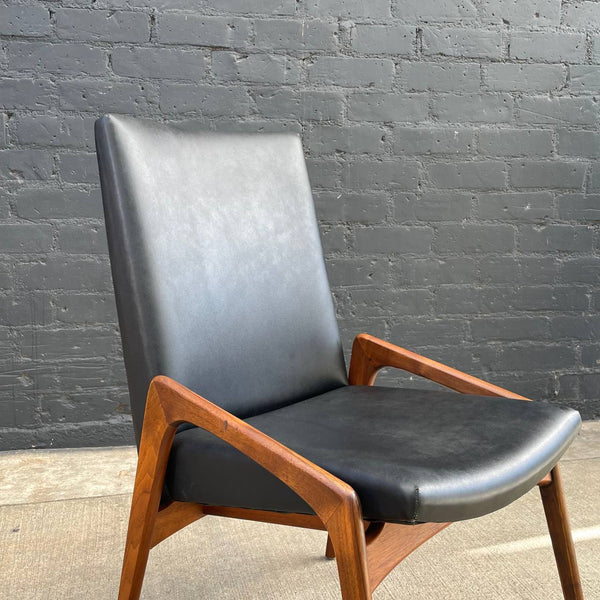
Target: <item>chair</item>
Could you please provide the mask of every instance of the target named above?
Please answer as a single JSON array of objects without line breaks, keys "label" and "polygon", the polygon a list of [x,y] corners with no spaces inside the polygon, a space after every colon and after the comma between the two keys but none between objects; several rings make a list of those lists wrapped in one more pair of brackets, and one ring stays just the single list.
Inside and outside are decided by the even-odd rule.
[{"label": "chair", "polygon": [[[119,594],[120,600],[138,599],[150,549],[186,525],[208,514],[319,529],[328,531],[327,556],[336,558],[343,600],[366,600],[389,572],[414,549],[454,521],[474,518],[505,506],[539,484],[565,599],[583,598],[557,463],[580,427],[580,414],[567,408],[538,403],[363,333],[355,339],[347,375],[324,263],[301,144],[297,135],[216,133],[109,115],[96,121],[96,139],[114,285],[139,456]],[[434,391],[373,386],[377,372],[384,366],[400,368],[451,389]]]}]

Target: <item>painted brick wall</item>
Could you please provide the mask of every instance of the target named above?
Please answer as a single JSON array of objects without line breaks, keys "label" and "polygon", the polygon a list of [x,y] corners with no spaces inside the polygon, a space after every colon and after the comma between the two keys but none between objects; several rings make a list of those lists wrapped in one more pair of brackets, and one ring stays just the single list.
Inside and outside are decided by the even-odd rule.
[{"label": "painted brick wall", "polygon": [[[176,121],[199,121],[211,129],[260,131],[287,130],[302,133],[321,223],[328,266],[347,350],[355,333],[366,330],[538,399],[565,401],[589,418],[600,417],[600,144],[598,133],[600,78],[600,2],[545,0],[17,0],[3,0],[0,13],[0,448],[127,443],[132,439],[101,210],[91,124],[98,115],[110,111]],[[390,372],[382,381],[417,385]]]}]

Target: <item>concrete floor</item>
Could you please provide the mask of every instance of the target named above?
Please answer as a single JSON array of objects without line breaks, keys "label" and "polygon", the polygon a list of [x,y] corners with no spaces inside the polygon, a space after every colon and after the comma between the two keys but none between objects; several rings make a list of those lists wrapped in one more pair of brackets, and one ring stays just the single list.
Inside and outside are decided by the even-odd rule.
[{"label": "concrete floor", "polygon": [[[136,456],[134,447],[93,449],[16,451],[0,453],[0,597],[12,600],[116,599]],[[340,597],[334,563],[323,559],[325,533],[292,528],[207,517],[176,534],[151,552],[142,598],[184,600],[195,598],[218,599],[334,599]],[[533,490],[511,506],[480,519],[455,524],[431,540],[402,563],[375,591],[375,600],[410,598],[478,600],[557,599],[562,598],[538,492]],[[600,600],[600,423],[585,423],[582,432],[562,462],[568,501],[586,600]]]}]

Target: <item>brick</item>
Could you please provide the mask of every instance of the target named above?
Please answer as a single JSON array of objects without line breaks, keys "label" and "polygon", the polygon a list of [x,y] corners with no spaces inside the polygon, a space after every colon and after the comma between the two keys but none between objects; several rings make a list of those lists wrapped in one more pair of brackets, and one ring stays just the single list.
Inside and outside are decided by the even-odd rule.
[{"label": "brick", "polygon": [[553,148],[552,139],[553,131],[548,129],[519,129],[513,128],[493,129],[483,128],[480,130],[479,143],[479,150],[481,154],[491,156],[551,156]]},{"label": "brick", "polygon": [[505,163],[498,161],[469,161],[463,162],[444,163],[440,162],[429,165],[427,169],[430,181],[435,187],[451,189],[456,188],[485,190],[490,189],[501,189],[505,187]]},{"label": "brick", "polygon": [[342,252],[347,248],[346,235],[346,228],[343,226],[333,226],[321,226],[320,231],[321,239],[323,250],[326,254],[334,252]]},{"label": "brick", "polygon": [[523,123],[548,124],[557,124],[566,123],[580,125],[593,125],[596,121],[598,114],[598,106],[589,98],[533,96],[525,96],[519,101],[517,119]]},{"label": "brick", "polygon": [[540,227],[522,225],[519,229],[519,247],[522,252],[591,252],[593,245],[593,229],[585,226],[571,226],[563,224],[557,224]]},{"label": "brick", "polygon": [[331,258],[326,261],[327,269],[330,285],[335,286],[369,286],[382,284],[386,281],[389,270],[389,264],[387,260],[380,259],[362,258]]},{"label": "brick", "polygon": [[473,283],[477,280],[477,265],[473,256],[449,256],[445,257],[412,258],[402,263],[402,271],[404,275],[402,282],[417,286],[433,286],[441,284],[450,284]]},{"label": "brick", "polygon": [[481,12],[483,20],[495,23],[509,22],[507,23],[514,26],[558,26],[560,22],[561,3],[551,0],[529,0],[526,2],[519,0],[484,0],[481,6]]},{"label": "brick", "polygon": [[251,101],[246,89],[241,87],[212,86],[204,85],[200,86],[191,84],[163,84],[160,88],[160,106],[162,110],[177,114],[196,112],[210,116],[218,116],[222,115],[233,116],[242,116],[249,113]]},{"label": "brick", "polygon": [[27,219],[59,219],[83,217],[98,218],[103,217],[102,205],[99,190],[83,190],[75,188],[63,189],[45,188],[41,189],[29,188],[21,186],[14,196],[14,200],[17,216]]},{"label": "brick", "polygon": [[317,57],[314,63],[308,67],[308,76],[310,81],[315,83],[353,87],[363,87],[390,88],[394,72],[394,65],[392,61],[387,59],[335,57]]},{"label": "brick", "polygon": [[0,108],[11,109],[44,109],[51,103],[54,96],[54,84],[50,81],[39,79],[34,81],[30,78],[20,79],[16,78],[0,78]]},{"label": "brick", "polygon": [[512,116],[513,100],[509,94],[467,94],[461,95],[447,94],[441,95],[433,100],[433,115],[441,121],[448,122],[498,123],[511,121]]},{"label": "brick", "polygon": [[286,118],[321,121],[342,121],[344,99],[342,94],[338,92],[314,91],[299,92],[288,88],[260,88],[255,90],[255,101],[258,112],[265,117]]},{"label": "brick", "polygon": [[453,192],[441,192],[429,191],[422,194],[420,198],[401,196],[395,198],[395,219],[400,222],[405,221],[445,222],[452,221],[461,221],[469,217],[471,210],[472,194]]},{"label": "brick", "polygon": [[42,5],[6,5],[0,7],[0,35],[13,36],[43,37],[49,35],[51,30],[49,9]]},{"label": "brick", "polygon": [[56,115],[47,114],[45,115],[21,115],[13,119],[13,127],[16,139],[20,145],[78,147],[93,148],[93,123],[94,117],[85,117],[78,115],[70,115],[63,117]]},{"label": "brick", "polygon": [[415,53],[416,35],[416,30],[414,27],[399,25],[380,25],[358,24],[352,29],[351,40],[352,48],[362,54],[390,54],[396,56],[411,56]]},{"label": "brick", "polygon": [[596,63],[600,63],[600,36],[597,35],[592,37],[592,62]]},{"label": "brick", "polygon": [[113,324],[117,322],[117,316],[114,296],[112,293],[96,294],[82,294],[68,293],[70,294],[58,293],[54,299],[53,303],[55,307],[56,316],[56,320],[66,323],[81,324]]},{"label": "brick", "polygon": [[431,311],[432,291],[422,289],[416,290],[393,290],[382,291],[374,289],[358,289],[350,292],[351,300],[355,307],[356,312],[364,316],[385,316],[392,313],[394,316],[413,315],[423,316]]},{"label": "brick", "polygon": [[562,345],[533,345],[499,344],[492,346],[486,346],[481,349],[480,354],[481,366],[493,372],[504,370],[509,371],[547,371],[551,369],[561,369],[573,367],[577,364],[576,353],[573,348]]},{"label": "brick", "polygon": [[[520,257],[496,255],[482,255],[478,261],[478,276],[477,281],[485,286],[503,284],[512,284],[521,278],[521,272],[520,268],[523,259]],[[508,310],[510,298],[507,294],[499,294],[499,301],[490,301],[490,295],[495,293],[495,288],[486,287],[480,290],[479,296],[482,313]]]},{"label": "brick", "polygon": [[554,212],[553,203],[553,195],[548,192],[503,192],[501,193],[484,193],[478,195],[478,214],[482,219],[524,222],[534,222],[545,221],[551,218]]},{"label": "brick", "polygon": [[598,285],[600,282],[600,276],[599,259],[596,257],[582,257],[580,258],[569,258],[561,262],[560,267],[559,280],[563,283],[574,283],[593,284]]},{"label": "brick", "polygon": [[17,150],[9,148],[10,149],[0,150],[0,178],[8,179],[27,180],[46,180],[51,179],[54,175],[54,167],[52,154],[45,150]]},{"label": "brick", "polygon": [[150,35],[150,20],[149,15],[143,12],[135,12],[119,10],[91,10],[75,8],[60,8],[55,11],[56,27],[56,33],[59,39],[111,42],[148,42]]},{"label": "brick", "polygon": [[105,75],[107,70],[107,58],[106,53],[103,49],[91,47],[85,44],[70,44],[30,42],[15,42],[8,45],[8,60],[9,68],[13,70],[26,71],[31,71],[45,74],[49,72],[61,74],[90,75]]},{"label": "brick", "polygon": [[475,130],[455,127],[451,128],[400,127],[396,126],[393,132],[393,152],[397,154],[448,154],[473,153],[475,146]]},{"label": "brick", "polygon": [[10,324],[14,327],[17,326],[45,325],[50,322],[50,316],[51,312],[50,299],[48,294],[29,291],[24,294],[12,294],[9,296],[0,297],[0,322]]},{"label": "brick", "polygon": [[515,291],[513,302],[514,308],[518,310],[534,311],[537,310],[546,312],[552,310],[565,311],[579,311],[588,309],[588,303],[587,294],[585,288],[572,286],[565,287],[553,286],[524,286]]},{"label": "brick", "polygon": [[590,340],[594,341],[600,338],[600,317],[594,316],[583,317],[579,315],[576,316],[568,315],[556,316],[551,319],[551,331],[552,339],[557,340],[567,339],[584,340]]},{"label": "brick", "polygon": [[556,33],[545,31],[528,31],[530,32],[512,33],[510,44],[510,57],[516,59],[535,60],[539,62],[568,62],[572,63],[583,62],[585,58],[585,35],[577,33]]},{"label": "brick", "polygon": [[130,114],[146,111],[156,103],[152,93],[152,89],[146,83],[132,82],[119,82],[92,80],[72,80],[62,82],[58,85],[59,90],[58,94],[60,107],[66,110],[78,110],[96,112],[114,112]]},{"label": "brick", "polygon": [[481,318],[473,319],[470,324],[471,331],[471,335],[474,341],[480,342],[499,341],[513,341],[544,340],[550,338],[550,334],[549,319],[542,317],[534,317],[529,316],[523,317]]},{"label": "brick", "polygon": [[512,185],[518,188],[529,188],[582,189],[585,175],[585,164],[577,162],[547,161],[548,162],[520,160],[511,162],[509,173]]},{"label": "brick", "polygon": [[214,51],[212,55],[212,69],[218,81],[245,81],[256,83],[293,84],[298,82],[298,66],[294,59],[289,57],[261,54],[242,55],[227,51]]},{"label": "brick", "polygon": [[210,16],[194,14],[184,14],[172,12],[159,15],[157,37],[158,41],[163,44],[182,44],[199,46],[237,48],[246,46],[250,33],[250,20],[241,18],[233,17]]},{"label": "brick", "polygon": [[435,63],[416,62],[412,63],[405,63],[402,68],[401,76],[407,91],[465,91],[470,92],[479,90],[480,84],[480,70],[479,65],[468,63],[459,64],[455,63]]},{"label": "brick", "polygon": [[384,220],[388,212],[387,203],[387,195],[382,192],[370,192],[362,194],[355,192],[333,192],[319,191],[314,196],[318,218],[327,221],[334,221],[368,223],[376,223]]},{"label": "brick", "polygon": [[106,232],[104,226],[84,224],[67,224],[59,226],[58,235],[58,247],[60,251],[69,254],[108,254]]},{"label": "brick", "polygon": [[422,121],[426,119],[428,112],[427,99],[424,94],[411,94],[377,93],[356,93],[349,96],[348,107],[348,118],[355,121],[382,122],[407,122]]},{"label": "brick", "polygon": [[600,85],[600,66],[584,65],[573,65],[569,67],[570,77],[569,86],[572,91],[578,93],[596,93]]},{"label": "brick", "polygon": [[496,91],[521,91],[525,92],[534,91],[557,90],[564,86],[565,82],[563,65],[525,64],[493,63],[486,66],[486,82],[489,89]]},{"label": "brick", "polygon": [[[302,127],[300,123],[292,121],[274,120],[231,120],[224,117],[218,117],[212,121],[218,131],[247,132],[258,133],[279,132],[291,132],[302,135]],[[202,119],[191,119],[187,122],[193,123],[197,126],[202,123]]]},{"label": "brick", "polygon": [[357,229],[355,233],[355,251],[371,254],[381,253],[386,254],[396,253],[403,254],[409,253],[422,254],[429,252],[433,235],[432,229],[428,227],[395,227],[373,227]]},{"label": "brick", "polygon": [[352,189],[405,189],[409,190],[417,188],[419,177],[418,163],[409,160],[377,161],[360,160],[356,162],[348,162],[344,164],[343,177],[344,184]]},{"label": "brick", "polygon": [[600,5],[595,1],[585,1],[574,4],[566,4],[563,8],[564,11],[563,20],[564,25],[581,28],[589,28],[591,24],[597,24],[600,20]]},{"label": "brick", "polygon": [[205,69],[203,54],[199,51],[162,48],[128,47],[126,48],[114,48],[111,53],[111,63],[113,71],[118,75],[129,77],[141,78],[191,80],[196,81],[203,76]]},{"label": "brick", "polygon": [[564,194],[558,197],[558,213],[560,218],[567,220],[588,221],[595,222],[600,221],[600,195],[568,194]]},{"label": "brick", "polygon": [[390,0],[373,0],[368,3],[366,3],[361,0],[310,0],[306,3],[309,14],[318,15],[328,15],[338,17],[366,17],[374,19],[385,19],[390,17]]},{"label": "brick", "polygon": [[395,7],[395,16],[404,21],[409,22],[456,22],[474,19],[477,17],[477,9],[474,2],[470,0],[405,0]]},{"label": "brick", "polygon": [[0,112],[0,148],[6,147],[7,143],[7,120],[6,115]]},{"label": "brick", "polygon": [[45,224],[0,223],[0,253],[42,253],[47,252],[51,249],[52,243],[52,229],[50,225]]},{"label": "brick", "polygon": [[16,265],[16,280],[19,285],[26,289],[53,290],[76,290],[107,291],[112,289],[109,266],[107,261],[101,261],[86,259],[75,259],[59,256],[49,256],[42,261],[27,263],[20,263]]},{"label": "brick", "polygon": [[266,50],[315,51],[335,51],[337,47],[337,34],[338,28],[336,23],[330,21],[312,20],[288,20],[279,19],[275,20],[257,20],[255,23],[257,47]]},{"label": "brick", "polygon": [[384,130],[374,125],[361,125],[342,127],[316,125],[310,129],[308,140],[308,147],[311,152],[317,154],[326,154],[340,152],[358,154],[362,153],[379,154],[384,153]]},{"label": "brick", "polygon": [[600,192],[600,164],[593,162],[590,170],[589,189],[590,192]]},{"label": "brick", "polygon": [[35,331],[35,343],[32,343],[30,335],[23,335],[20,349],[23,357],[40,360],[62,361],[73,358],[92,358],[105,356],[110,353],[116,340],[112,332],[102,330],[86,328],[87,329],[67,329],[49,330],[39,329]]},{"label": "brick", "polygon": [[509,252],[515,248],[515,234],[512,226],[503,225],[446,224],[438,230],[434,245],[434,251],[441,253],[453,253],[458,252],[462,253]]},{"label": "brick", "polygon": [[582,362],[584,366],[589,368],[596,367],[600,366],[600,344],[595,344],[597,345],[585,346],[582,349]]},{"label": "brick", "polygon": [[[208,6],[214,4],[218,11],[236,13],[252,13],[270,15],[293,15],[295,12],[295,0],[210,0]],[[172,6],[173,0],[166,0],[168,8]],[[197,2],[193,0],[192,5],[194,9],[198,8]],[[150,4],[153,5],[156,0],[151,0]]]},{"label": "brick", "polygon": [[92,153],[86,153],[72,154],[60,154],[60,173],[63,181],[74,183],[90,183],[97,184],[99,180],[98,168],[96,155]]},{"label": "brick", "polygon": [[339,187],[341,176],[341,164],[335,160],[317,158],[315,159],[309,159],[306,161],[310,182],[313,187],[317,187],[332,188]]},{"label": "brick", "polygon": [[600,135],[594,131],[584,131],[562,129],[558,131],[558,153],[563,155],[596,158],[600,158]]},{"label": "brick", "polygon": [[463,58],[492,58],[499,59],[502,55],[502,37],[500,31],[451,27],[434,28],[425,27],[422,34],[423,54],[427,56],[439,55]]},{"label": "brick", "polygon": [[528,256],[520,258],[520,276],[524,282],[534,282],[537,284],[551,284],[555,282],[558,277],[560,266],[557,256]]},{"label": "brick", "polygon": [[397,344],[409,348],[432,346],[438,347],[444,345],[457,345],[464,341],[466,337],[466,321],[462,319],[423,319],[419,320],[413,318],[409,319],[401,320],[391,326],[390,338]]}]

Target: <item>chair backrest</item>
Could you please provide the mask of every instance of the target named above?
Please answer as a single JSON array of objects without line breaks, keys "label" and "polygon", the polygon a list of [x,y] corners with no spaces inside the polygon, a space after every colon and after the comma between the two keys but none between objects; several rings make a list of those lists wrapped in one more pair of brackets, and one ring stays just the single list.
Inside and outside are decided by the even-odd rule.
[{"label": "chair backrest", "polygon": [[242,134],[199,131],[109,114],[96,122],[96,141],[111,262],[135,431],[139,443],[148,385],[153,376],[161,374],[169,376],[242,418],[274,409],[347,384],[346,373],[337,324],[326,275],[311,193],[300,140],[295,134]]}]

